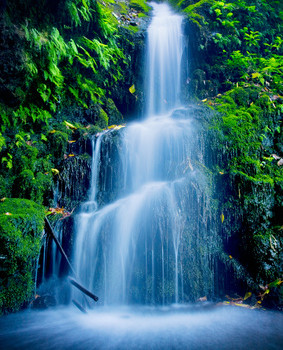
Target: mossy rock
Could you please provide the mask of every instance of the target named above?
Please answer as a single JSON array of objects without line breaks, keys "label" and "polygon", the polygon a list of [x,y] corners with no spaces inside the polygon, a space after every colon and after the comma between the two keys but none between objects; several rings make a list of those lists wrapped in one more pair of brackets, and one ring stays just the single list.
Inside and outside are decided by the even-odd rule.
[{"label": "mossy rock", "polygon": [[113,100],[109,98],[106,100],[105,110],[108,115],[109,119],[109,125],[113,125],[113,124],[117,125],[122,123],[123,121],[123,117],[122,115],[117,108]]},{"label": "mossy rock", "polygon": [[134,9],[141,12],[146,13],[148,13],[150,9],[151,8],[147,5],[145,0],[130,0],[130,2],[129,6]]},{"label": "mossy rock", "polygon": [[230,95],[239,106],[247,106],[249,101],[249,94],[244,88],[240,87],[232,89],[229,93],[228,91],[228,95]]},{"label": "mossy rock", "polygon": [[0,203],[0,314],[17,311],[30,302],[33,295],[35,282],[34,278],[36,270],[36,262],[40,251],[41,243],[41,236],[43,231],[45,211],[43,206],[39,205],[32,201],[24,199],[13,199],[3,198]]},{"label": "mossy rock", "polygon": [[94,104],[96,105],[93,105],[86,111],[84,116],[87,122],[96,126],[102,129],[106,128],[108,125],[108,116],[106,112],[102,108],[99,104]]}]

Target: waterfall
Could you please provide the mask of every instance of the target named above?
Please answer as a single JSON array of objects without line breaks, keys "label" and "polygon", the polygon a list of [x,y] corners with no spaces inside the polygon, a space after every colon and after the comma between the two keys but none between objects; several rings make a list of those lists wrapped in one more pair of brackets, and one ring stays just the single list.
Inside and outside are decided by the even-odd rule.
[{"label": "waterfall", "polygon": [[172,12],[166,4],[153,4],[153,18],[148,30],[147,68],[146,76],[147,110],[147,115],[149,116],[167,111],[177,105],[179,101],[180,87],[181,63],[182,50],[183,48],[181,27],[182,17]]},{"label": "waterfall", "polygon": [[186,108],[179,105],[180,80],[182,45],[181,16],[173,13],[166,4],[153,4],[153,19],[148,29],[147,80],[147,99],[148,117],[143,122],[133,123],[123,129],[105,132],[93,143],[92,182],[90,201],[83,205],[81,213],[76,216],[76,238],[74,254],[74,264],[78,275],[85,286],[96,293],[104,304],[164,304],[185,302],[204,295],[212,295],[214,291],[214,261],[212,251],[216,243],[208,179],[203,171],[205,167],[203,154],[204,140],[197,136],[197,125]]}]

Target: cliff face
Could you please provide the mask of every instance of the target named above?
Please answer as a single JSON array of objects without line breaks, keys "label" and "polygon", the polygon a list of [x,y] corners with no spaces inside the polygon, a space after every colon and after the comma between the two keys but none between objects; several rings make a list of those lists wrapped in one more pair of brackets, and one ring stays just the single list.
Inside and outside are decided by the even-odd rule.
[{"label": "cliff face", "polygon": [[[197,2],[172,0],[171,3],[184,13],[186,18],[185,29],[188,46],[188,62],[183,82],[183,95],[185,100],[189,101],[193,98],[197,98],[200,105],[206,105],[216,112],[210,123],[215,133],[213,144],[218,155],[212,167],[218,179],[219,186],[215,195],[221,198],[223,218],[223,233],[227,238],[225,250],[231,257],[231,263],[235,262],[235,269],[239,263],[255,282],[254,288],[260,284],[264,286],[273,281],[282,279],[282,209],[282,196],[283,192],[282,181],[282,79],[279,75],[282,65],[282,5],[275,1],[244,1],[222,2],[202,1]],[[274,298],[278,301],[280,290],[273,288]]]}]

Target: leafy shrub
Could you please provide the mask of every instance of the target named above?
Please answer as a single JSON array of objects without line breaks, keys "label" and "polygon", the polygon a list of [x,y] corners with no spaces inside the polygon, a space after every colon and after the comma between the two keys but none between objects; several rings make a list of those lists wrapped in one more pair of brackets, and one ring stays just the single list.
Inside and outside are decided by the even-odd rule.
[{"label": "leafy shrub", "polygon": [[43,231],[45,211],[43,207],[29,200],[17,199],[10,199],[6,198],[1,200],[0,205],[0,254],[1,258],[0,263],[0,313],[5,313],[19,310],[22,306],[29,302],[33,296],[35,283],[34,279],[35,275],[36,262],[41,246],[41,236]]}]

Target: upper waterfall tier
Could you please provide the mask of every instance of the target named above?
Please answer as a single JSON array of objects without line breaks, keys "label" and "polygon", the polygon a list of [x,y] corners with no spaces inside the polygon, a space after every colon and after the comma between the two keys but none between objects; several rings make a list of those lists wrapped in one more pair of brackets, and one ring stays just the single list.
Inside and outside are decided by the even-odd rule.
[{"label": "upper waterfall tier", "polygon": [[181,29],[182,17],[176,14],[165,4],[153,4],[153,18],[148,30],[147,61],[147,66],[145,84],[147,106],[147,116],[151,116],[156,114],[163,113],[177,106],[179,102],[181,66],[181,59],[183,47],[182,33]]}]

